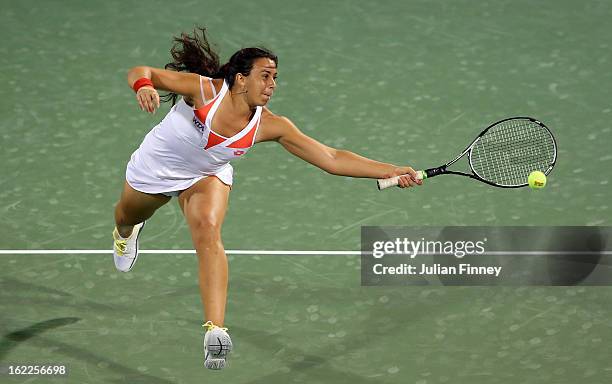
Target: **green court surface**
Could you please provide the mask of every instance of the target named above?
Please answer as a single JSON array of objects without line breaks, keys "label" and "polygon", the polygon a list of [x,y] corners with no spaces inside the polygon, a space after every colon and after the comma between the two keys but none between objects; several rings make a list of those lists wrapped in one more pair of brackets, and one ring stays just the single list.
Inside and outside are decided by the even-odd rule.
[{"label": "green court surface", "polygon": [[[558,139],[559,160],[544,191],[496,189],[462,178],[440,177],[417,189],[377,191],[374,181],[333,177],[292,157],[275,143],[260,144],[235,165],[235,182],[224,227],[224,245],[230,250],[358,250],[361,225],[610,225],[610,206],[612,50],[612,4],[608,1],[309,1],[282,1],[102,2],[25,0],[1,3],[0,81],[4,91],[0,109],[1,161],[0,180],[0,250],[110,250],[113,215],[129,156],[170,106],[150,116],[140,111],[126,82],[128,68],[138,65],[163,66],[168,60],[172,36],[201,24],[207,26],[224,59],[243,46],[263,44],[279,54],[279,85],[269,108],[292,119],[304,132],[331,146],[348,149],[379,160],[421,168],[443,164],[489,123],[513,115],[534,116],[549,125]],[[236,347],[229,369],[217,373],[203,368],[201,311],[194,254],[143,254],[136,268],[126,275],[115,271],[110,254],[0,254],[0,363],[66,363],[70,375],[56,378],[0,376],[1,382],[108,383],[604,383],[612,381],[610,287],[361,287],[358,256],[230,255],[230,298],[226,320]],[[140,243],[143,249],[192,249],[189,233],[175,200],[150,220]]]}]

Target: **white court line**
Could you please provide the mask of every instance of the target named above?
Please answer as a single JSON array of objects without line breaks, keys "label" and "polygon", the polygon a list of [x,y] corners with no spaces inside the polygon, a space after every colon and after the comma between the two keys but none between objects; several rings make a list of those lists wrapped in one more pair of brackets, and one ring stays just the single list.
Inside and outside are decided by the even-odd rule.
[{"label": "white court line", "polygon": [[[328,251],[324,250],[320,251],[314,251],[262,250],[225,250],[226,254],[247,255],[361,255],[361,251]],[[112,254],[113,250],[0,250],[0,255],[37,254]],[[196,254],[195,250],[184,250],[168,249],[166,250],[139,250],[139,253],[144,254]]]}]

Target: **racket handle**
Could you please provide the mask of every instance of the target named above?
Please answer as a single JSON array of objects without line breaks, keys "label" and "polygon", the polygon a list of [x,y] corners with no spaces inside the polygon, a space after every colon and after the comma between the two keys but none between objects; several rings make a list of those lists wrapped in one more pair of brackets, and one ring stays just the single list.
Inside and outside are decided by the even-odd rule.
[{"label": "racket handle", "polygon": [[[399,176],[395,176],[395,177],[384,179],[378,179],[377,181],[378,189],[381,190],[394,186],[398,186]],[[417,171],[417,179],[420,180],[427,178],[427,174],[423,171]]]}]

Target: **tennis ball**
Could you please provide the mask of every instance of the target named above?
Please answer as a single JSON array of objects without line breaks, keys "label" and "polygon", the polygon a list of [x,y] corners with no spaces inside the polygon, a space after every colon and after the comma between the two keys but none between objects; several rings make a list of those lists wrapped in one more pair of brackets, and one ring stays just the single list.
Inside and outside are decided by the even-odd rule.
[{"label": "tennis ball", "polygon": [[534,171],[529,174],[528,178],[528,182],[529,186],[533,189],[539,189],[545,187],[547,179],[544,173],[540,171]]}]

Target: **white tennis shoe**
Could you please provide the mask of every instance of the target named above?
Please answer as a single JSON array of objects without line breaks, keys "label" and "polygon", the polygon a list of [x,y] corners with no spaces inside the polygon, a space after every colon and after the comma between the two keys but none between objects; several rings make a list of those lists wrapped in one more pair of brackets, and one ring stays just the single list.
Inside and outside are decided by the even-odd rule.
[{"label": "white tennis shoe", "polygon": [[220,370],[225,368],[228,356],[232,349],[232,342],[226,328],[222,328],[215,325],[210,321],[208,321],[202,326],[207,329],[204,338],[204,347],[205,359],[204,363],[206,368],[216,370]]},{"label": "white tennis shoe", "polygon": [[145,222],[135,225],[130,236],[127,238],[122,238],[115,227],[113,234],[114,243],[113,246],[114,262],[117,270],[124,272],[130,271],[133,267],[137,260],[138,254],[138,239]]}]

